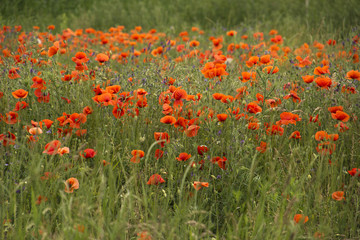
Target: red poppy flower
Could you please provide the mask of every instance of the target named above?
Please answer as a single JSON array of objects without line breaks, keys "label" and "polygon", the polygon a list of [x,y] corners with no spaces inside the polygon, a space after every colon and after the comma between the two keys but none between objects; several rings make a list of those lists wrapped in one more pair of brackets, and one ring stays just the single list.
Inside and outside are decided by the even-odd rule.
[{"label": "red poppy flower", "polygon": [[153,175],[149,178],[149,179],[147,183],[147,185],[157,185],[165,182],[165,181],[159,174],[155,174]]},{"label": "red poppy flower", "polygon": [[360,177],[360,168],[353,168],[353,169],[348,171],[348,173],[352,176],[356,176]]},{"label": "red poppy flower", "polygon": [[208,148],[206,145],[201,145],[197,147],[197,151],[200,156],[203,156],[204,154],[204,153],[208,152],[209,149]]},{"label": "red poppy flower", "polygon": [[169,124],[171,125],[175,123],[177,121],[175,117],[171,116],[164,116],[166,117],[162,117],[160,120],[161,123]]},{"label": "red poppy flower", "polygon": [[185,152],[181,153],[180,152],[179,157],[175,158],[179,161],[186,161],[190,159],[191,158],[191,154],[189,154]]},{"label": "red poppy flower", "polygon": [[290,139],[301,139],[300,132],[299,131],[295,131],[292,133],[291,134],[289,138]]},{"label": "red poppy flower", "polygon": [[165,145],[165,143],[170,143],[170,138],[168,134],[169,133],[163,132],[155,132],[154,135],[155,141],[159,141],[162,140],[159,144],[162,146],[160,147],[164,147]]},{"label": "red poppy flower", "polygon": [[190,125],[185,131],[186,136],[189,137],[195,137],[197,134],[200,127],[197,125]]},{"label": "red poppy flower", "polygon": [[81,156],[85,158],[93,158],[97,153],[98,152],[93,149],[85,149],[82,154],[81,152],[80,155]]}]

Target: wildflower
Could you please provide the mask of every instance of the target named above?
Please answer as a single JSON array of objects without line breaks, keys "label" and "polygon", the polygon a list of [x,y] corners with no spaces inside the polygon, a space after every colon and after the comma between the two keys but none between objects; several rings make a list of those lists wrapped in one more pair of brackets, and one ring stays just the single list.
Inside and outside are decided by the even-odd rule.
[{"label": "wildflower", "polygon": [[179,157],[175,158],[179,161],[186,161],[190,159],[191,158],[191,154],[189,154],[185,152],[181,153],[180,152]]},{"label": "wildflower", "polygon": [[163,151],[160,149],[156,149],[155,152],[155,158],[158,160],[163,157],[164,151]]},{"label": "wildflower", "polygon": [[175,117],[171,116],[164,116],[166,117],[162,117],[160,120],[161,123],[169,124],[171,125],[175,123],[177,121]]},{"label": "wildflower", "polygon": [[352,71],[347,72],[346,77],[348,79],[355,79],[359,81],[360,81],[360,72],[358,71],[350,70]]},{"label": "wildflower", "polygon": [[42,152],[50,155],[52,155],[58,154],[58,149],[60,148],[61,144],[62,143],[58,140],[54,140],[50,142],[45,145],[45,150]]},{"label": "wildflower", "polygon": [[93,149],[86,149],[82,152],[84,153],[80,153],[80,157],[81,155],[82,157],[87,159],[88,158],[93,158],[97,153],[98,152]]},{"label": "wildflower", "polygon": [[191,125],[185,130],[185,134],[188,136],[186,137],[195,137],[197,134],[200,127],[197,125]]},{"label": "wildflower", "polygon": [[331,114],[332,118],[335,119],[339,120],[343,122],[347,122],[350,118],[350,116],[344,112],[342,111],[336,111],[336,112]]},{"label": "wildflower", "polygon": [[300,132],[299,131],[295,131],[292,133],[291,134],[289,138],[290,139],[301,139]]},{"label": "wildflower", "polygon": [[356,176],[360,177],[360,168],[352,168],[352,170],[346,171],[352,176]]},{"label": "wildflower", "polygon": [[203,156],[204,154],[204,153],[208,152],[209,149],[208,148],[206,145],[200,145],[197,147],[197,151],[200,156]]},{"label": "wildflower", "polygon": [[13,97],[17,99],[22,98],[22,99],[27,97],[28,93],[28,92],[22,89],[19,89],[13,92],[12,93]]},{"label": "wildflower", "polygon": [[209,185],[209,183],[207,182],[202,182],[196,181],[193,183],[193,187],[196,188],[194,189],[198,191],[199,190],[203,187],[208,187]]},{"label": "wildflower", "polygon": [[320,88],[329,89],[330,85],[331,87],[332,81],[329,77],[317,77],[315,80],[316,83]]},{"label": "wildflower", "polygon": [[294,217],[295,224],[296,223],[300,223],[298,222],[302,223],[306,223],[309,219],[308,216],[306,216],[302,214],[296,214]]},{"label": "wildflower", "polygon": [[217,114],[217,117],[220,122],[223,122],[227,119],[228,115],[226,114]]},{"label": "wildflower", "polygon": [[134,163],[139,163],[141,158],[143,158],[145,155],[144,151],[140,150],[133,150],[131,153],[133,156],[130,161]]},{"label": "wildflower", "polygon": [[108,61],[109,59],[110,58],[106,55],[102,53],[100,53],[96,56],[95,60],[99,62],[100,64],[104,64],[103,63]]},{"label": "wildflower", "polygon": [[79,189],[79,183],[77,179],[75,178],[70,178],[66,180],[65,185],[65,190],[63,190],[67,193],[74,193],[72,192],[76,189]]},{"label": "wildflower", "polygon": [[255,147],[257,148],[255,149],[261,153],[264,153],[267,149],[267,143],[262,141],[261,142],[259,147]]},{"label": "wildflower", "polygon": [[337,200],[335,201],[340,201],[345,200],[344,193],[343,191],[335,191],[337,192],[333,192],[332,195],[332,199]]},{"label": "wildflower", "polygon": [[165,181],[159,174],[155,174],[153,175],[149,178],[149,179],[147,183],[147,185],[157,185],[165,182]]}]

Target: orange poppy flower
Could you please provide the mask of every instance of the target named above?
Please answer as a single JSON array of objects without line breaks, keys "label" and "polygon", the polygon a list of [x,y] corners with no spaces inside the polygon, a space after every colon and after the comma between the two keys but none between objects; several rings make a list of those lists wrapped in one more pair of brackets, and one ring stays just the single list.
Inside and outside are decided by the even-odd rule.
[{"label": "orange poppy flower", "polygon": [[139,163],[141,158],[143,158],[145,155],[144,151],[140,150],[133,150],[131,153],[133,156],[130,161],[134,163]]},{"label": "orange poppy flower", "polygon": [[254,102],[252,102],[248,104],[246,108],[246,110],[250,113],[256,113],[254,114],[261,112],[262,112],[262,108],[256,103]]},{"label": "orange poppy flower", "polygon": [[337,192],[333,192],[332,195],[332,199],[337,200],[335,201],[340,201],[345,200],[344,193],[343,191],[335,191]]},{"label": "orange poppy flower", "polygon": [[284,128],[283,128],[278,125],[272,125],[272,126],[268,128],[266,132],[268,136],[269,135],[277,135],[282,136],[284,132]]},{"label": "orange poppy flower", "polygon": [[302,214],[296,214],[294,217],[295,224],[296,223],[300,223],[298,222],[302,223],[306,223],[309,219],[308,216],[306,216]]},{"label": "orange poppy flower", "polygon": [[189,154],[185,152],[181,153],[180,152],[179,157],[175,158],[179,161],[186,161],[190,159],[191,158],[191,154]]},{"label": "orange poppy flower", "polygon": [[265,64],[271,63],[270,62],[270,55],[264,55],[260,57],[260,63]]},{"label": "orange poppy flower", "polygon": [[234,36],[238,33],[236,31],[232,30],[230,31],[229,31],[226,33],[228,37],[229,36]]},{"label": "orange poppy flower", "polygon": [[59,148],[57,152],[60,156],[63,156],[64,154],[68,154],[70,151],[68,147],[62,147],[64,148]]},{"label": "orange poppy flower", "polygon": [[301,102],[301,98],[299,97],[295,91],[291,90],[290,92],[291,93],[287,95],[282,98],[287,99],[292,98],[293,102],[295,103],[299,103]]},{"label": "orange poppy flower", "polygon": [[273,66],[269,66],[264,68],[263,67],[263,72],[268,74],[272,73],[271,74],[277,73],[279,70],[278,66],[277,68],[276,66],[273,70]]},{"label": "orange poppy flower", "polygon": [[253,65],[257,65],[259,61],[259,57],[257,56],[253,56],[251,57],[250,57],[248,61],[246,61],[247,68],[248,66],[249,68],[253,66]]},{"label": "orange poppy flower", "polygon": [[335,119],[339,120],[343,122],[347,122],[350,118],[350,116],[346,113],[342,111],[338,111],[340,110],[336,111],[335,113],[331,113],[332,118]]},{"label": "orange poppy flower", "polygon": [[43,133],[42,129],[39,127],[34,127],[32,128],[31,128],[28,130],[29,134],[34,135],[39,135]]},{"label": "orange poppy flower", "polygon": [[79,181],[75,178],[70,178],[66,180],[65,185],[65,190],[63,190],[67,193],[73,193],[73,192],[75,189],[79,189]]},{"label": "orange poppy flower", "polygon": [[302,76],[303,81],[306,83],[310,83],[314,81],[314,76],[310,75],[305,75],[307,76]]},{"label": "orange poppy flower", "polygon": [[72,58],[72,61],[76,63],[85,63],[89,61],[89,57],[88,59],[87,56],[84,52],[78,52],[74,55],[76,56]]},{"label": "orange poppy flower", "polygon": [[160,120],[161,123],[169,124],[171,125],[175,123],[177,121],[175,117],[171,116],[164,116],[166,117],[162,117]]},{"label": "orange poppy flower", "polygon": [[217,117],[220,122],[223,122],[227,119],[228,115],[226,114],[217,114]]},{"label": "orange poppy flower", "polygon": [[44,119],[40,121],[40,124],[44,123],[47,128],[49,129],[51,126],[53,122],[53,121],[48,119]]},{"label": "orange poppy flower", "polygon": [[322,75],[328,73],[328,74],[330,73],[329,68],[329,66],[324,66],[322,67],[316,67],[314,70],[314,74],[317,75]]},{"label": "orange poppy flower", "polygon": [[109,59],[109,58],[106,54],[100,53],[98,54],[97,55],[95,59],[97,61],[101,64],[103,64],[103,63],[108,61]]},{"label": "orange poppy flower", "polygon": [[248,129],[252,130],[256,130],[259,129],[260,126],[259,125],[257,122],[249,122],[248,127]]},{"label": "orange poppy flower", "polygon": [[45,150],[42,152],[50,155],[54,155],[58,153],[58,149],[60,148],[61,144],[62,143],[58,140],[54,140],[50,142],[45,145]]},{"label": "orange poppy flower", "polygon": [[334,107],[330,107],[329,106],[328,111],[332,113],[336,113],[338,111],[343,111],[343,107],[341,106],[332,106]]},{"label": "orange poppy flower", "polygon": [[157,185],[165,182],[165,181],[159,174],[155,174],[153,175],[149,178],[149,179],[147,183],[147,185]]},{"label": "orange poppy flower", "polygon": [[209,187],[209,183],[207,182],[202,182],[196,181],[193,183],[193,187],[196,188],[194,189],[198,191],[199,190],[203,187]]},{"label": "orange poppy flower", "polygon": [[355,79],[359,81],[360,81],[360,72],[358,71],[350,70],[352,71],[347,72],[346,77],[348,79]]},{"label": "orange poppy flower", "polygon": [[335,150],[336,146],[334,143],[326,142],[322,142],[321,144],[320,142],[316,148],[317,152],[322,155],[327,155],[327,154],[331,155]]},{"label": "orange poppy flower", "polygon": [[22,98],[26,98],[28,94],[28,92],[22,89],[19,89],[13,92],[12,93],[13,97],[17,99]]},{"label": "orange poppy flower", "polygon": [[329,137],[328,133],[325,131],[319,131],[317,132],[316,132],[315,136],[315,140],[320,141],[325,140],[323,139],[327,140]]},{"label": "orange poppy flower", "polygon": [[91,107],[87,106],[85,108],[84,106],[83,113],[83,114],[87,115],[85,116],[92,114],[93,110]]},{"label": "orange poppy flower", "polygon": [[301,118],[299,118],[299,115],[291,113],[292,112],[284,112],[280,114],[280,116],[281,120],[276,122],[277,125],[285,125],[292,124],[296,125],[296,123],[297,121],[301,121]]},{"label": "orange poppy flower", "polygon": [[329,89],[330,85],[331,87],[332,81],[329,77],[317,77],[315,80],[316,84],[320,87],[322,88]]}]

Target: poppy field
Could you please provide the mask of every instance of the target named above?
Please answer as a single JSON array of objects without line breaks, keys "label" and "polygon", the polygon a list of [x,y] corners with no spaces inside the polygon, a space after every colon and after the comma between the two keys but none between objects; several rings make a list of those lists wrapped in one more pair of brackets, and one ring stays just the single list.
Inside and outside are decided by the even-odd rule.
[{"label": "poppy field", "polygon": [[93,28],[75,29],[55,29],[54,24],[43,28],[35,26],[29,32],[18,26],[2,26],[0,33],[0,183],[0,239],[284,239],[360,239],[360,115],[359,28],[352,28],[344,38],[324,38],[298,43],[292,37],[275,29],[265,30],[248,28],[220,29],[213,31],[190,27],[179,32],[117,26],[102,31]]}]

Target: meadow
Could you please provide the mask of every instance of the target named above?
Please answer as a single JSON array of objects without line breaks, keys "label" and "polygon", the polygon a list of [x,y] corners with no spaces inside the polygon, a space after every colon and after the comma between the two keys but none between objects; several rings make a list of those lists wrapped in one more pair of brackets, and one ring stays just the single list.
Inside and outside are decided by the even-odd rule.
[{"label": "meadow", "polygon": [[[231,8],[233,1],[223,1],[220,9],[211,8],[212,0],[206,5],[175,2],[171,6],[160,0],[150,3],[124,1],[121,6],[112,1],[83,1],[83,6],[78,7],[65,0],[53,1],[17,1],[13,4],[6,0],[0,10],[0,18],[7,24],[0,27],[0,35],[0,239],[285,239],[360,239],[360,128],[359,91],[360,83],[359,60],[360,33],[355,0],[341,7],[341,1],[331,2],[339,11],[327,7],[324,1],[294,4],[282,15],[285,5],[260,1],[265,6],[256,12],[251,4]],[[294,15],[297,9],[309,17],[295,28],[299,15]],[[266,21],[258,15],[270,17],[273,21]],[[206,6],[210,9],[205,15],[203,10]],[[153,17],[145,12],[151,8]],[[110,14],[101,15],[105,8]]]}]

